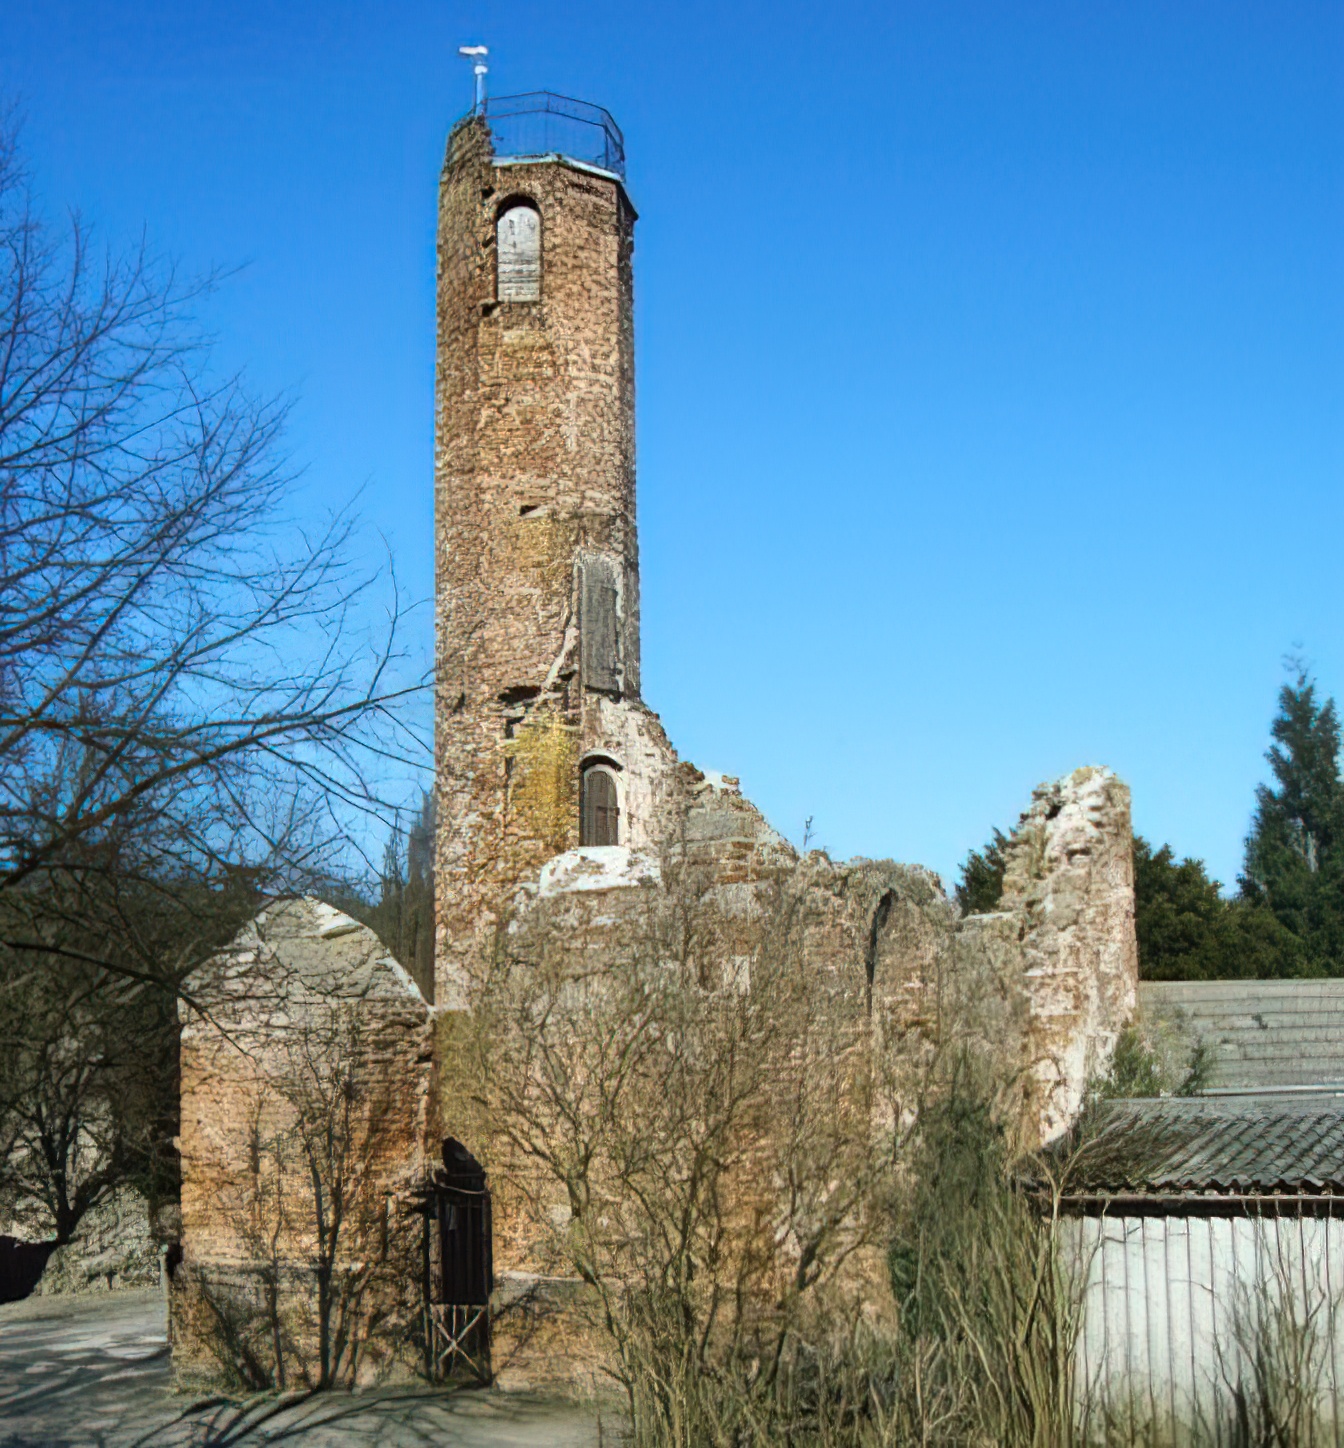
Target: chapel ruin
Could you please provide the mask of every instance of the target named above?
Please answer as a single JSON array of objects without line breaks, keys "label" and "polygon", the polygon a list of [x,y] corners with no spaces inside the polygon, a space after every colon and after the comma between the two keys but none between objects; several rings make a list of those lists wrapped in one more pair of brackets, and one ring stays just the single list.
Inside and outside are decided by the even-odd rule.
[{"label": "chapel ruin", "polygon": [[[742,795],[735,780],[683,762],[641,695],[633,325],[634,229],[620,130],[602,109],[544,94],[495,100],[453,128],[439,183],[436,430],[436,974],[431,1005],[367,930],[316,901],[277,903],[191,988],[208,1016],[186,1011],[182,1068],[183,1266],[175,1292],[175,1349],[180,1365],[206,1374],[225,1355],[286,1363],[289,1380],[369,1381],[392,1372],[471,1371],[505,1384],[590,1378],[599,1349],[573,1316],[582,1287],[555,1246],[576,1207],[484,1110],[455,1053],[483,967],[498,951],[569,951],[589,981],[662,929],[692,877],[706,990],[748,991],[779,918],[811,979],[809,1040],[830,1042],[816,1072],[839,1084],[827,1128],[860,1153],[895,1120],[864,1085],[879,1055],[919,1065],[953,1012],[1010,1064],[1023,1131],[1047,1140],[1068,1126],[1134,1008],[1137,980],[1128,789],[1105,769],[1085,767],[1037,791],[1010,844],[1003,902],[995,914],[963,919],[930,871],[894,863],[799,854]],[[344,1238],[313,1204],[312,1100],[340,1102],[359,1171],[343,1183]],[[847,1260],[851,1290],[886,1301],[882,1252],[856,1249]],[[763,1167],[740,1187],[758,1217],[769,1219],[773,1178]],[[759,1162],[770,1161],[769,1122],[760,1125]]]}]

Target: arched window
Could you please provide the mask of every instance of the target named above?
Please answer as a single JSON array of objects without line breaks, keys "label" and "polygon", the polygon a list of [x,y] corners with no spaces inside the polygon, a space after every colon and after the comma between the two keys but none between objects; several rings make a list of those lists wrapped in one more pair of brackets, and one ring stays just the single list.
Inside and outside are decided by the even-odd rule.
[{"label": "arched window", "polygon": [[541,296],[541,218],[536,209],[528,203],[520,201],[509,205],[499,216],[497,223],[497,299],[501,301],[536,301]]},{"label": "arched window", "polygon": [[619,844],[619,809],[616,779],[610,767],[596,763],[585,768],[582,775],[581,794],[580,844],[592,846],[610,846]]},{"label": "arched window", "polygon": [[894,893],[889,890],[882,895],[877,905],[871,922],[868,945],[865,952],[866,990],[867,1009],[871,1015],[875,980],[881,936],[887,925],[895,900]]}]

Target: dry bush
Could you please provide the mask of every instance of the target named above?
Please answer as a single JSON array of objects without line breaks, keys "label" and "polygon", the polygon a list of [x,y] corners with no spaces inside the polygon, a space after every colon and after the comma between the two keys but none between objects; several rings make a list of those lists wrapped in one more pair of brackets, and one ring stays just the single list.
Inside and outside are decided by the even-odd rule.
[{"label": "dry bush", "polygon": [[1291,1250],[1276,1241],[1266,1242],[1265,1273],[1252,1282],[1235,1281],[1229,1335],[1215,1346],[1216,1398],[1187,1406],[1175,1421],[1141,1392],[1125,1401],[1098,1401],[1087,1403],[1087,1424],[1078,1441],[1097,1448],[1326,1448],[1339,1442],[1330,1359],[1341,1305],[1337,1298],[1306,1283]]},{"label": "dry bush", "polygon": [[1302,1265],[1283,1238],[1268,1230],[1264,1234],[1262,1259],[1267,1269],[1254,1283],[1236,1283],[1231,1340],[1219,1366],[1232,1403],[1220,1438],[1237,1448],[1321,1448],[1337,1442],[1332,1413],[1331,1357],[1341,1308],[1340,1300],[1306,1279]]},{"label": "dry bush", "polygon": [[689,865],[667,864],[664,884],[623,900],[619,927],[583,896],[529,912],[501,935],[472,990],[471,1010],[448,1057],[445,1097],[463,1117],[463,1139],[486,1143],[499,1232],[519,1231],[534,1243],[537,1271],[564,1271],[589,1285],[591,1309],[613,1350],[609,1366],[624,1388],[639,1441],[702,1442],[703,1392],[728,1363],[755,1392],[767,1390],[785,1363],[789,1329],[813,1299],[841,1289],[845,1263],[877,1240],[871,1203],[890,1173],[868,1136],[873,1107],[861,1012],[845,1011],[805,964],[798,904],[778,882],[730,898]]},{"label": "dry bush", "polygon": [[1002,1104],[1005,1084],[993,1059],[955,1047],[948,1055],[915,1126],[891,1256],[892,1279],[902,1311],[897,1350],[901,1418],[888,1442],[1019,1445],[1028,1448],[1075,1442],[1075,1351],[1080,1327],[1084,1273],[1059,1228],[1059,1202],[1072,1176],[1097,1146],[1085,1136],[1050,1152],[1023,1152]]},{"label": "dry bush", "polygon": [[[590,1320],[608,1349],[606,1367],[623,1388],[635,1445],[703,1445],[1068,1444],[1073,1423],[1073,1352],[1080,1294],[1051,1223],[1060,1190],[1049,1188],[1045,1213],[1013,1184],[1022,1169],[1011,1105],[1023,1098],[978,1017],[959,1031],[950,993],[935,1048],[902,1063],[885,1060],[863,993],[807,959],[805,899],[788,878],[726,888],[676,860],[664,863],[662,882],[619,897],[572,895],[536,902],[501,932],[445,1054],[444,1094],[456,1134],[481,1149],[496,1198],[497,1241],[534,1271],[582,1278]],[[1054,1182],[1060,1166],[1040,1162],[1033,1179]]]}]

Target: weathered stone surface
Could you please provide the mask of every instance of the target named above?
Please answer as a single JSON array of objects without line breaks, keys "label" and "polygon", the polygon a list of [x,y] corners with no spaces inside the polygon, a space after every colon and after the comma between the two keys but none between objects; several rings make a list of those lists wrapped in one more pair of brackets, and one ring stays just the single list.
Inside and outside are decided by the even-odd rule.
[{"label": "weathered stone surface", "polygon": [[[633,211],[620,183],[554,158],[522,165],[493,159],[484,123],[469,122],[451,137],[440,193],[436,485],[438,549],[438,849],[440,1060],[451,1083],[464,1028],[455,1018],[501,949],[537,961],[567,959],[576,984],[549,1007],[571,1012],[575,1037],[594,1027],[592,990],[642,951],[700,965],[706,989],[748,990],[768,950],[803,950],[816,1014],[805,1013],[817,1072],[843,1070],[836,1129],[862,1142],[888,1136],[915,1112],[941,1062],[964,1049],[992,1063],[1005,1105],[1028,1142],[1050,1137],[1068,1124],[1133,1008],[1136,972],[1127,789],[1105,770],[1082,770],[1037,792],[1013,839],[1001,911],[963,921],[931,872],[886,861],[832,862],[817,851],[800,859],[728,778],[679,762],[656,717],[639,701],[639,590],[635,511],[632,292]],[[443,1090],[442,1128],[464,1138],[490,1171],[495,1207],[495,1261],[502,1285],[499,1364],[517,1380],[588,1373],[595,1359],[556,1233],[570,1212],[564,1188],[540,1169],[541,1143],[523,1151],[514,1124],[483,1118],[468,1102],[490,1094],[462,1081]],[[491,250],[500,207],[524,195],[541,216],[541,287],[535,302],[498,301]],[[619,844],[579,846],[579,782],[585,760],[602,760],[618,782]],[[763,1135],[760,1180],[738,1183],[740,1209],[770,1216],[768,1142]],[[880,1297],[882,1258],[855,1249],[853,1266]],[[578,1038],[567,1070],[590,1071]]]},{"label": "weathered stone surface", "polygon": [[51,1253],[34,1295],[47,1295],[129,1289],[157,1285],[160,1279],[159,1237],[151,1228],[149,1208],[145,1198],[132,1188],[123,1188],[84,1215],[70,1242]]},{"label": "weathered stone surface", "polygon": [[[825,1237],[839,1264],[827,1286],[874,1313],[890,1309],[880,1211],[852,1186],[913,1117],[945,1062],[964,1050],[993,1063],[1005,1107],[1028,1142],[1066,1127],[1133,1008],[1136,978],[1128,790],[1106,770],[1085,769],[1037,791],[1010,844],[1002,909],[962,920],[934,875],[918,866],[797,854],[727,777],[680,762],[657,717],[639,699],[639,578],[635,499],[632,268],[634,213],[620,180],[559,158],[495,159],[484,121],[471,119],[450,136],[439,198],[436,418],[436,1019],[412,983],[370,933],[318,901],[283,901],[261,915],[189,988],[201,1010],[184,1014],[182,1059],[183,1263],[175,1293],[176,1353],[183,1371],[280,1363],[289,1382],[314,1380],[321,1336],[313,1299],[324,1253],[304,1126],[316,1093],[327,1111],[347,1103],[349,1227],[334,1258],[350,1352],[334,1376],[354,1383],[407,1366],[419,1303],[419,1223],[409,1209],[441,1135],[457,1135],[486,1168],[494,1201],[495,1368],[507,1384],[597,1380],[604,1352],[592,1303],[564,1246],[575,1215],[574,1162],[584,1159],[583,1120],[549,1118],[530,1093],[537,1082],[585,1087],[594,1064],[672,967],[694,986],[681,1003],[762,1001],[772,980],[788,1024],[769,1014],[750,1118],[721,1146],[734,1159],[721,1202],[724,1259],[753,1264],[748,1314],[773,1310]],[[556,1031],[534,1055],[472,1056],[482,979],[503,962],[519,1008],[495,1032],[542,1019]],[[540,283],[497,290],[495,248],[500,211],[522,197],[540,220]],[[590,762],[609,772],[618,793],[617,843],[581,843],[580,780]],[[664,1093],[649,1090],[627,1128],[635,1136],[672,1125]],[[595,1182],[613,1237],[630,1225],[612,1174]],[[688,1095],[719,1059],[709,1031],[694,1054]],[[617,1019],[601,1010],[621,971],[636,984]],[[485,1109],[507,1075],[520,1115]],[[557,991],[529,998],[528,980],[559,970]],[[676,1050],[676,1029],[657,1034],[658,1050]]]},{"label": "weathered stone surface", "polygon": [[1137,948],[1134,928],[1129,789],[1107,769],[1085,768],[1037,789],[1009,841],[1004,889],[998,912],[957,920],[945,945],[912,953],[910,944],[883,941],[879,949],[893,958],[888,978],[900,985],[886,996],[896,1006],[894,1030],[919,1033],[930,1043],[954,1029],[995,1065],[995,1075],[1016,1101],[1013,1111],[1026,1145],[1052,1140],[1075,1120],[1090,1080],[1105,1073],[1119,1033],[1134,1014],[1137,986]]},{"label": "weathered stone surface", "polygon": [[[624,843],[643,850],[655,845],[659,800],[676,759],[656,718],[639,701],[639,589],[635,507],[632,264],[634,212],[620,182],[555,158],[529,164],[494,159],[485,123],[469,120],[450,137],[440,191],[436,435],[438,694],[436,742],[439,818],[453,823],[438,834],[438,1003],[458,1004],[466,965],[547,858],[579,845],[578,779],[583,759],[601,756],[616,768]],[[497,299],[495,219],[520,196],[534,206],[541,222],[541,288],[535,302]]]},{"label": "weathered stone surface", "polygon": [[[829,1131],[862,1157],[882,1152],[962,1059],[974,1060],[1024,1146],[1050,1139],[1074,1119],[1090,1077],[1103,1073],[1116,1038],[1132,1012],[1136,979],[1129,853],[1128,791],[1109,771],[1086,769],[1037,790],[1010,843],[1003,910],[963,919],[931,871],[887,861],[834,862],[818,851],[799,859],[733,787],[680,765],[680,813],[658,858],[616,848],[570,851],[553,859],[517,894],[507,950],[517,970],[566,971],[574,984],[547,998],[546,1012],[565,1012],[572,1044],[560,1046],[566,1071],[584,1075],[600,1068],[601,1051],[587,1051],[584,1036],[611,1026],[602,1013],[601,979],[630,979],[642,960],[700,972],[705,989],[756,990],[756,972],[782,953],[799,953],[810,1003],[778,1042],[777,1077],[787,1095],[796,1069],[835,1088],[824,1106]],[[519,1151],[519,1119],[495,1120],[464,1103],[491,1095],[466,1083],[445,1090],[446,1128],[468,1140],[489,1173],[495,1202],[495,1261],[502,1292],[499,1365],[505,1382],[589,1381],[601,1359],[591,1311],[577,1280],[565,1287],[564,1228],[571,1218],[567,1188],[543,1159],[553,1151],[566,1160],[568,1121],[549,1122],[535,1100],[527,1108],[528,1151]],[[854,1238],[833,1287],[874,1311],[889,1303],[881,1222],[857,1215],[845,1229]],[[772,1221],[780,1210],[768,1184],[784,1180],[774,1126],[760,1125],[759,1162],[732,1178],[733,1212]],[[454,1080],[455,1029],[445,1017],[442,1042],[444,1078]]]},{"label": "weathered stone surface", "polygon": [[182,1264],[174,1280],[174,1355],[178,1371],[189,1377],[234,1374],[249,1383],[367,1382],[415,1365],[420,1306],[418,1259],[421,1229],[413,1193],[425,1180],[430,1081],[429,1010],[415,985],[372,932],[321,901],[283,900],[265,909],[222,953],[186,983],[181,1054]]},{"label": "weathered stone surface", "polygon": [[1088,1080],[1105,1070],[1121,1029],[1135,1013],[1138,980],[1129,789],[1108,770],[1082,767],[1060,781],[1036,789],[1031,806],[1013,834],[1001,905],[1023,921],[1022,960],[1030,1014],[1028,1050],[1039,1089],[1039,1131],[1046,1140],[1063,1131],[1078,1113]]}]

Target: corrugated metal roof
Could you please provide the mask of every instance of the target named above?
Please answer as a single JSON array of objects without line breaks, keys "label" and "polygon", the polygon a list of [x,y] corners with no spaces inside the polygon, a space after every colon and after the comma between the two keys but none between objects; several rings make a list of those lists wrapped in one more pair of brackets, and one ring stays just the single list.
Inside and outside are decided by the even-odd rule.
[{"label": "corrugated metal roof", "polygon": [[1273,1106],[1191,1098],[1113,1102],[1106,1109],[1097,1146],[1082,1154],[1077,1173],[1070,1183],[1070,1193],[1151,1193],[1160,1195],[1213,1192],[1258,1195],[1344,1194],[1344,1099],[1321,1096]]},{"label": "corrugated metal roof", "polygon": [[1175,1023],[1183,1033],[1202,1042],[1210,1057],[1209,1087],[1219,1091],[1253,1091],[1344,1084],[1344,980],[1142,982],[1139,988],[1140,1013],[1147,1019]]}]

